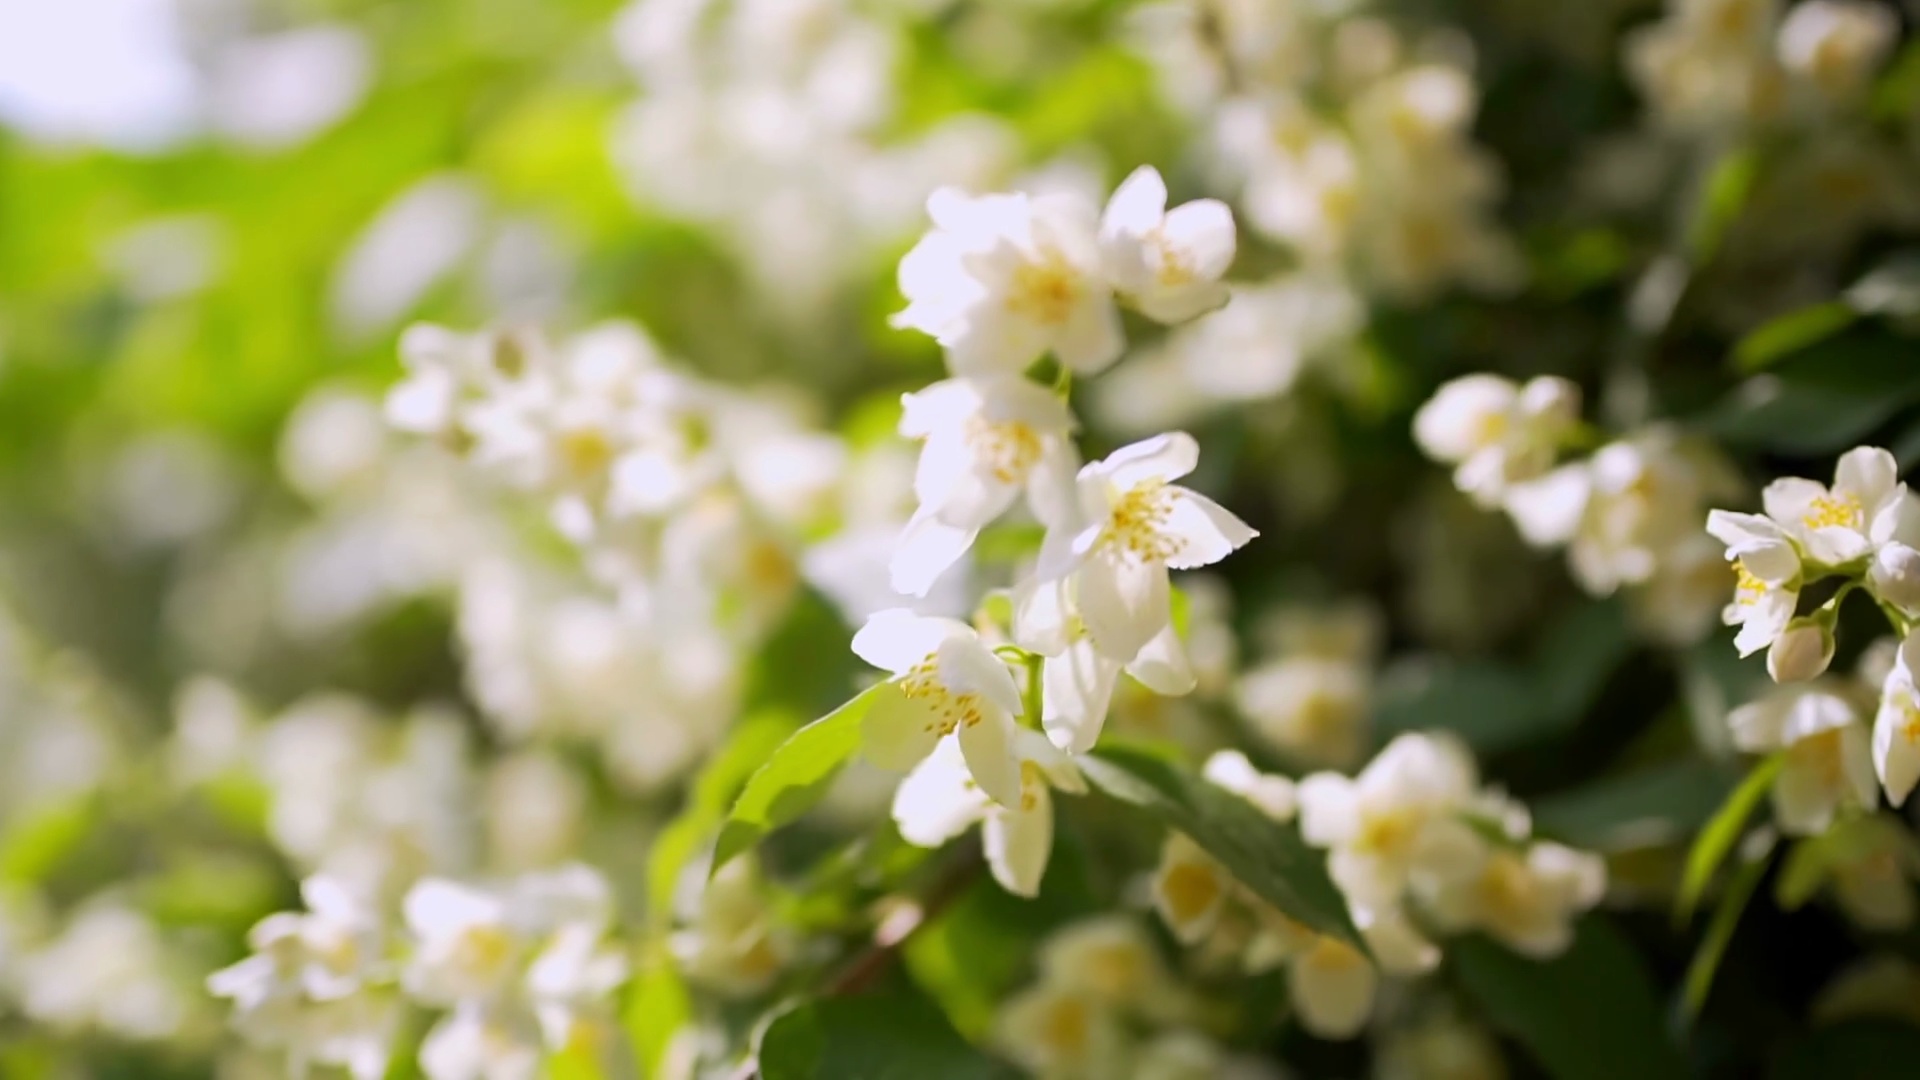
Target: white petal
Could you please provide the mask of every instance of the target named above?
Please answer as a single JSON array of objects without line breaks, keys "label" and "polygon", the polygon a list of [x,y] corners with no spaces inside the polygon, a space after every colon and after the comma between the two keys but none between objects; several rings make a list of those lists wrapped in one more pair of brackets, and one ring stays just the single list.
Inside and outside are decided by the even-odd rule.
[{"label": "white petal", "polygon": [[1007,891],[1023,897],[1032,897],[1038,894],[1050,856],[1053,843],[1054,817],[1050,792],[1042,785],[1036,789],[1031,808],[1002,808],[990,813],[983,827],[984,853],[994,877]]},{"label": "white petal", "polygon": [[1709,513],[1705,530],[1727,546],[1732,554],[1737,555],[1744,549],[1758,545],[1784,543],[1785,536],[1777,523],[1763,516],[1715,509]]},{"label": "white petal", "polygon": [[958,836],[983,817],[989,804],[987,796],[973,783],[955,737],[943,740],[901,783],[896,792],[892,807],[892,815],[903,838],[920,848],[936,848]]},{"label": "white petal", "polygon": [[1138,167],[1115,191],[1108,202],[1101,223],[1101,235],[1142,234],[1160,225],[1165,211],[1167,192],[1160,174],[1150,164]]},{"label": "white petal", "polygon": [[1233,216],[1227,205],[1215,199],[1203,199],[1184,204],[1167,214],[1162,233],[1184,259],[1191,272],[1200,279],[1211,281],[1224,274],[1232,262],[1236,251],[1236,237]]},{"label": "white petal", "polygon": [[1767,515],[1775,521],[1790,528],[1801,527],[1814,502],[1827,496],[1827,489],[1819,483],[1802,478],[1780,478],[1769,484],[1762,492],[1762,499]]},{"label": "white petal", "polygon": [[1060,579],[1050,579],[1037,574],[1015,585],[1012,591],[1013,615],[1013,634],[1016,645],[1044,656],[1057,656],[1069,646],[1071,639],[1070,615],[1066,593],[1067,581]]},{"label": "white petal", "polygon": [[973,634],[970,628],[954,620],[922,616],[902,607],[875,612],[852,639],[852,652],[873,666],[897,674],[905,672],[934,654],[942,642],[952,637]]},{"label": "white petal", "polygon": [[943,574],[964,557],[978,536],[978,529],[955,527],[940,520],[933,514],[923,510],[910,519],[897,544],[889,565],[891,587],[895,592],[924,598]]},{"label": "white petal", "polygon": [[1910,700],[1891,694],[1890,700],[1883,704],[1876,718],[1872,738],[1872,747],[1875,769],[1892,805],[1897,808],[1903,804],[1920,778],[1920,743],[1909,732],[1912,719],[1909,714]]},{"label": "white petal", "polygon": [[1192,436],[1184,432],[1171,432],[1146,439],[1121,447],[1093,466],[1116,490],[1125,491],[1149,482],[1168,483],[1190,474],[1198,464],[1199,446]]},{"label": "white petal", "polygon": [[1094,746],[1104,724],[1121,664],[1100,655],[1089,640],[1084,638],[1045,662],[1043,670],[1043,720],[1046,732],[1058,745],[1072,753],[1084,753]]},{"label": "white petal", "polygon": [[976,784],[993,800],[1003,806],[1019,806],[1021,794],[1021,764],[1014,750],[1015,724],[1008,714],[987,706],[978,722],[962,725],[958,731],[958,741],[968,768]]},{"label": "white petal", "polygon": [[862,721],[862,748],[866,757],[881,768],[897,772],[911,769],[933,751],[940,738],[938,727],[939,717],[926,698],[908,699],[895,683],[888,683],[876,693],[876,697]]},{"label": "white petal", "polygon": [[1076,304],[1065,325],[1061,327],[1053,344],[1054,352],[1062,364],[1079,375],[1092,375],[1104,370],[1119,358],[1126,344],[1118,309],[1104,292]]},{"label": "white petal", "polygon": [[1893,455],[1885,449],[1873,447],[1858,447],[1841,456],[1836,467],[1834,491],[1857,497],[1863,508],[1870,512],[1879,507],[1891,496],[1898,481],[1899,467]]},{"label": "white petal", "polygon": [[404,897],[403,908],[407,926],[423,938],[449,938],[475,925],[498,923],[505,918],[505,907],[500,898],[490,893],[438,878],[426,878],[414,885]]},{"label": "white petal", "polygon": [[1293,961],[1289,968],[1288,984],[1293,1004],[1307,1030],[1323,1038],[1344,1039],[1358,1034],[1371,1014],[1377,983],[1377,976],[1372,966],[1357,951],[1328,939],[1323,939],[1310,950]]},{"label": "white petal", "polygon": [[1128,674],[1154,692],[1164,696],[1181,696],[1193,691],[1197,681],[1185,649],[1174,626],[1170,622],[1145,645],[1126,668]]},{"label": "white petal", "polygon": [[1160,528],[1182,541],[1177,551],[1167,559],[1167,565],[1174,569],[1192,569],[1217,563],[1259,534],[1233,514],[1206,497],[1183,487],[1175,486],[1169,489],[1170,511],[1168,519]]},{"label": "white petal", "polygon": [[898,427],[899,434],[907,438],[924,439],[936,433],[960,428],[982,405],[982,392],[972,381],[964,379],[948,379],[933,384],[918,392],[903,394],[901,398],[902,414]]},{"label": "white petal", "polygon": [[1006,663],[993,653],[974,633],[950,636],[936,651],[938,675],[942,683],[954,694],[978,694],[1007,713],[1020,714],[1022,707],[1020,692]]},{"label": "white petal", "polygon": [[1360,824],[1357,792],[1353,781],[1339,774],[1322,772],[1307,776],[1297,786],[1299,816],[1303,838],[1311,845],[1324,848],[1341,845],[1358,833]]},{"label": "white petal", "polygon": [[1538,478],[1508,485],[1504,497],[1504,505],[1525,540],[1535,548],[1555,548],[1572,540],[1584,516],[1592,490],[1591,474],[1584,464],[1563,466]]},{"label": "white petal", "polygon": [[1084,623],[1099,650],[1110,658],[1129,664],[1144,646],[1171,621],[1170,585],[1166,568],[1163,564],[1117,558],[1101,552],[1084,562],[1076,575],[1078,603]]}]

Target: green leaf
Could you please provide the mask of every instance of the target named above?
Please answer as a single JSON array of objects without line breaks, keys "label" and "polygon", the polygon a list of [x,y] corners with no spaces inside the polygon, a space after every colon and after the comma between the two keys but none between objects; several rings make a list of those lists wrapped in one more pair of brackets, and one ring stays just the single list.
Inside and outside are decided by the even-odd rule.
[{"label": "green leaf", "polygon": [[752,775],[719,832],[710,872],[714,872],[776,828],[793,821],[822,798],[839,770],[860,746],[862,722],[887,683],[882,682],[868,688],[841,707],[800,729],[773,751],[772,756]]},{"label": "green leaf", "polygon": [[1696,265],[1709,262],[1746,205],[1759,171],[1757,155],[1748,149],[1726,153],[1717,161],[1706,178],[1687,233],[1687,244]]},{"label": "green leaf", "polygon": [[1848,448],[1874,432],[1894,415],[1920,399],[1920,367],[1912,362],[1911,343],[1875,325],[1861,324],[1809,346],[1742,383],[1696,421],[1704,432],[1737,447],[1766,449],[1789,454],[1822,455]]},{"label": "green leaf", "polygon": [[1914,1063],[1920,1059],[1920,1030],[1911,1025],[1881,1018],[1850,1020],[1813,1031],[1770,1058],[1767,1080],[1902,1080],[1913,1075]]},{"label": "green leaf", "polygon": [[23,814],[0,835],[0,883],[33,883],[41,881],[88,837],[95,823],[97,804],[90,796],[50,803]]},{"label": "green leaf", "polygon": [[1573,944],[1560,956],[1544,961],[1528,960],[1477,934],[1448,943],[1448,960],[1461,982],[1494,1027],[1523,1043],[1555,1080],[1680,1080],[1689,1074],[1683,1056],[1668,1037],[1655,985],[1631,944],[1601,915],[1589,915],[1578,924]]},{"label": "green leaf", "polygon": [[691,1020],[693,1012],[689,992],[663,948],[656,947],[648,952],[629,988],[623,1019],[627,1035],[633,1045],[644,1075],[661,1075],[662,1064],[675,1037]]},{"label": "green leaf", "polygon": [[1769,320],[1743,337],[1734,347],[1733,358],[1738,368],[1748,372],[1760,370],[1785,357],[1831,337],[1850,326],[1858,319],[1859,314],[1850,303],[1831,301],[1807,306]]},{"label": "green leaf", "polygon": [[754,773],[795,730],[796,719],[783,711],[771,710],[751,715],[739,723],[721,749],[706,763],[693,785],[681,813],[657,834],[648,861],[648,886],[649,916],[657,929],[663,928],[671,917],[674,895],[684,868],[721,825],[731,805]]},{"label": "green leaf", "polygon": [[1724,768],[1699,760],[1685,760],[1604,778],[1587,785],[1540,800],[1532,806],[1536,831],[1574,846],[1606,853],[1663,845],[1692,834],[1710,818],[1734,785]]},{"label": "green leaf", "polygon": [[1784,763],[1784,755],[1776,753],[1755,766],[1744,780],[1736,787],[1700,834],[1689,852],[1676,902],[1674,916],[1677,924],[1683,925],[1690,920],[1717,869],[1739,842],[1746,822],[1770,789]]},{"label": "green leaf", "polygon": [[761,1037],[758,1060],[760,1080],[1012,1080],[1016,1073],[977,1050],[958,1035],[942,1013],[921,994],[893,987],[886,993],[827,999],[801,1004],[776,1018]]},{"label": "green leaf", "polygon": [[1162,823],[1188,836],[1267,902],[1300,923],[1366,951],[1342,896],[1327,874],[1324,856],[1306,844],[1295,826],[1278,824],[1244,799],[1145,749],[1117,745],[1100,747],[1081,761],[1087,778],[1108,795],[1147,811]]},{"label": "green leaf", "polygon": [[1683,1014],[1689,1022],[1698,1017],[1711,989],[1714,977],[1737,928],[1740,918],[1764,874],[1776,844],[1770,838],[1762,851],[1744,857],[1722,895],[1685,976],[1682,1001]]}]

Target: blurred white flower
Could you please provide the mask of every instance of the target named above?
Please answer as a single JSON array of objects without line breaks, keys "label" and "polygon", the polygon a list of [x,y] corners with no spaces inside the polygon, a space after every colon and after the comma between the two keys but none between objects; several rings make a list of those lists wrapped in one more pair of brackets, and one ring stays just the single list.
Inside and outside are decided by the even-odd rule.
[{"label": "blurred white flower", "polygon": [[1083,375],[1099,372],[1117,360],[1124,345],[1118,313],[1101,268],[1096,213],[1091,205],[1073,196],[1008,194],[973,197],[944,188],[929,198],[927,208],[935,226],[899,263],[899,284],[909,306],[894,317],[894,325],[926,332],[946,348],[951,370],[960,375],[1016,374],[1050,351],[1068,368]]},{"label": "blurred white flower", "polygon": [[1579,392],[1563,378],[1540,376],[1521,386],[1499,376],[1478,374],[1458,378],[1442,385],[1415,415],[1413,432],[1422,450],[1435,461],[1455,465],[1454,484],[1486,509],[1499,506],[1513,484],[1545,475],[1578,422]]},{"label": "blurred white flower", "polygon": [[1232,216],[1225,204],[1213,199],[1197,200],[1168,211],[1166,186],[1156,169],[1142,165],[1113,193],[1101,220],[1100,241],[1104,267],[1112,287],[1149,318],[1169,324],[1187,321],[1225,305],[1230,294],[1221,279],[1234,258],[1235,234]]},{"label": "blurred white flower", "polygon": [[768,891],[751,852],[736,858],[707,878],[704,865],[690,865],[675,903],[680,925],[671,935],[667,946],[688,979],[698,986],[732,997],[750,996],[766,989],[798,952],[799,943],[790,932],[776,922]]},{"label": "blurred white flower", "polygon": [[1895,12],[1884,5],[1863,0],[1807,0],[1792,6],[1779,27],[1777,42],[1779,60],[1788,73],[1805,81],[1831,102],[1843,103],[1855,100],[1865,90],[1899,36],[1899,19]]},{"label": "blurred white flower", "polygon": [[177,1035],[189,1020],[191,997],[174,973],[175,962],[154,924],[144,915],[115,901],[100,899],[80,907],[55,939],[19,956],[10,978],[19,1008],[29,1020],[66,1033],[92,1029],[132,1040],[163,1040]]},{"label": "blurred white flower", "polygon": [[1414,878],[1457,872],[1478,848],[1478,840],[1459,817],[1475,797],[1476,769],[1466,749],[1447,736],[1405,733],[1395,738],[1353,779],[1324,771],[1302,779],[1297,790],[1302,833],[1308,844],[1329,849],[1328,870],[1354,907],[1377,911],[1395,906]]},{"label": "blurred white flower", "polygon": [[1574,919],[1597,904],[1605,890],[1606,868],[1600,857],[1548,842],[1537,842],[1523,849],[1493,847],[1485,851],[1474,871],[1440,878],[1421,896],[1424,909],[1450,932],[1476,928],[1523,955],[1546,959],[1564,951],[1572,941]]},{"label": "blurred white flower", "polygon": [[1785,763],[1771,790],[1775,817],[1782,831],[1791,835],[1817,835],[1825,831],[1843,807],[1873,807],[1877,802],[1874,748],[1857,709],[1837,680],[1819,680],[1771,688],[1763,697],[1733,710],[1727,717],[1735,746],[1751,754],[1785,750]]}]

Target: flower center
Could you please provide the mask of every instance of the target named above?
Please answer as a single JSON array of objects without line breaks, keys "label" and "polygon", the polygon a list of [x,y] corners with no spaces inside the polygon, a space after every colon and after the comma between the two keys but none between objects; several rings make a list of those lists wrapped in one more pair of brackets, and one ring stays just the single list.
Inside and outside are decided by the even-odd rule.
[{"label": "flower center", "polygon": [[1156,253],[1158,265],[1156,275],[1157,283],[1164,288],[1175,288],[1189,284],[1194,281],[1197,275],[1195,269],[1162,230],[1156,229],[1151,236],[1152,250]]},{"label": "flower center", "polygon": [[1014,271],[1011,289],[1005,302],[1007,310],[1042,324],[1057,326],[1066,322],[1081,297],[1082,287],[1077,272],[1057,255],[1050,254],[1037,262],[1024,262]]},{"label": "flower center", "polygon": [[1004,484],[1022,483],[1042,454],[1042,439],[1031,426],[1019,421],[992,422],[976,414],[966,424],[966,441],[976,460],[995,479]]},{"label": "flower center", "polygon": [[1059,1053],[1070,1058],[1077,1058],[1084,1053],[1088,1046],[1091,1025],[1086,1006],[1077,999],[1065,998],[1056,1003],[1049,1011],[1043,1026],[1043,1039]]},{"label": "flower center", "polygon": [[569,476],[576,478],[588,478],[598,476],[608,468],[615,455],[611,440],[598,428],[583,428],[562,432],[557,439],[557,454],[563,470]]},{"label": "flower center", "polygon": [[1767,591],[1767,586],[1748,570],[1742,561],[1736,559],[1733,564],[1736,576],[1735,604],[1742,606],[1751,606],[1757,603]]},{"label": "flower center", "polygon": [[925,730],[944,736],[950,734],[963,725],[971,728],[982,720],[981,700],[978,694],[970,692],[954,694],[939,677],[936,654],[929,654],[899,679],[899,687],[903,696],[910,700],[924,701],[929,712]]},{"label": "flower center", "polygon": [[1861,526],[1862,506],[1859,496],[1835,494],[1814,499],[1801,521],[1809,530],[1827,527],[1843,527],[1857,529]]},{"label": "flower center", "polygon": [[1165,530],[1173,510],[1173,493],[1156,480],[1134,486],[1113,504],[1101,545],[1108,552],[1125,556],[1137,563],[1164,562],[1184,549],[1185,541]]},{"label": "flower center", "polygon": [[1530,906],[1533,895],[1533,879],[1519,859],[1510,854],[1502,853],[1490,860],[1479,884],[1482,903],[1501,922],[1515,921]]},{"label": "flower center", "polygon": [[1196,921],[1217,903],[1223,891],[1220,877],[1213,867],[1199,862],[1185,861],[1168,868],[1161,877],[1160,888],[1170,915],[1176,927],[1188,925]]},{"label": "flower center", "polygon": [[1387,855],[1400,849],[1410,840],[1414,831],[1414,816],[1404,811],[1392,811],[1368,816],[1363,823],[1355,844],[1358,849],[1377,855]]}]

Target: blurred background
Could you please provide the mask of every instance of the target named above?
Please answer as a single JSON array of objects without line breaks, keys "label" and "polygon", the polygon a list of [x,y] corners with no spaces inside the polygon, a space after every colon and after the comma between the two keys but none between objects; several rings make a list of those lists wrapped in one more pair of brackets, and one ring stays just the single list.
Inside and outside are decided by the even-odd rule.
[{"label": "blurred background", "polygon": [[[1680,417],[1730,451],[1702,470],[1702,490],[1755,491],[1754,479],[1872,438],[1920,459],[1912,231],[1920,222],[1920,59],[1904,43],[1914,15],[1896,5],[1863,59],[1846,44],[1760,66],[1740,42],[1774,57],[1780,5],[1523,0],[0,0],[0,1077],[222,1077],[285,1075],[278,1058],[246,1049],[201,985],[317,869],[395,896],[422,873],[498,874],[587,859],[624,886],[681,805],[689,780],[731,730],[784,731],[844,701],[859,668],[843,645],[886,590],[887,549],[914,504],[897,397],[942,377],[938,346],[888,319],[898,260],[926,228],[925,197],[942,184],[973,190],[1075,191],[1099,200],[1141,163],[1166,175],[1176,198],[1228,199],[1242,226],[1228,308],[1193,327],[1130,326],[1118,369],[1074,389],[1089,458],[1145,433],[1188,426],[1206,447],[1197,481],[1263,531],[1264,540],[1190,588],[1198,664],[1194,701],[1118,704],[1119,725],[1190,746],[1246,745],[1292,767],[1360,761],[1394,730],[1452,727],[1519,796],[1561,803],[1563,831],[1616,857],[1616,889],[1664,897],[1678,843],[1731,787],[1725,708],[1743,699],[1755,672],[1729,661],[1715,618],[1731,584],[1718,550],[1664,565],[1660,587],[1596,598],[1498,516],[1475,510],[1408,435],[1413,409],[1446,377],[1486,370],[1568,376],[1588,394],[1589,416],[1619,431]],[[660,535],[625,549],[571,529],[564,494],[471,467],[460,446],[394,429],[382,399],[408,372],[402,335],[417,322],[663,366],[705,403],[677,419],[685,455],[714,465]],[[1752,1050],[1733,1033],[1794,1003],[1853,954],[1828,918],[1789,951],[1787,986],[1747,987],[1707,1054],[1739,1073]],[[1032,528],[990,534],[929,608],[964,612],[1034,549]],[[1303,609],[1329,626],[1342,668],[1252,682],[1248,672],[1299,648]],[[1687,954],[1664,930],[1664,911],[1630,923],[1663,983],[1677,980]],[[848,828],[884,820],[884,780],[852,775],[835,796]],[[1018,961],[941,992],[967,1018],[1018,981]],[[1309,1048],[1307,1075],[1357,1075],[1362,1059]],[[622,908],[650,918],[665,893],[632,888]]]}]

